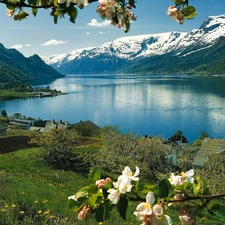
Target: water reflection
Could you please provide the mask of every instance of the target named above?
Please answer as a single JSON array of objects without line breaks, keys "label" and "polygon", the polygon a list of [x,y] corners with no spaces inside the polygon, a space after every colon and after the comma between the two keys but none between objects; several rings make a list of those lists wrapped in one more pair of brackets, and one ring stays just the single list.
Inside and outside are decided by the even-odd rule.
[{"label": "water reflection", "polygon": [[136,133],[154,135],[159,135],[163,134],[166,138],[172,136],[175,131],[179,129],[192,141],[199,137],[200,131],[205,130],[213,137],[225,137],[223,129],[225,125],[225,78],[219,77],[215,77],[165,76],[127,75],[70,75],[50,82],[31,84],[33,86],[49,86],[70,94],[49,98],[41,98],[16,100],[5,102],[0,102],[0,110],[5,109],[8,114],[15,112],[20,112],[28,116],[45,119],[68,120],[71,124],[80,120],[91,120],[100,126],[109,125],[119,125],[120,129],[124,132],[130,131]]}]

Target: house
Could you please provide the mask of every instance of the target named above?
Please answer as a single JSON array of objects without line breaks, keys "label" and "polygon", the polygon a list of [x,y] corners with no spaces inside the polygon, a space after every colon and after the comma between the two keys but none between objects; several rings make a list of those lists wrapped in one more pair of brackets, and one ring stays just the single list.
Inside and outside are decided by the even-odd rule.
[{"label": "house", "polygon": [[7,127],[5,127],[0,121],[0,136],[5,136],[6,134]]},{"label": "house", "polygon": [[61,121],[55,121],[54,119],[52,120],[48,120],[42,121],[44,120],[35,121],[33,124],[29,129],[33,131],[39,131],[43,133],[48,132],[52,129],[69,129],[71,128],[71,124],[70,126],[69,122],[60,120]]},{"label": "house", "polygon": [[201,146],[193,163],[193,168],[196,169],[200,169],[204,164],[205,163],[209,160],[208,156],[211,154],[224,154],[225,152],[225,138],[220,139],[218,138],[205,138]]},{"label": "house", "polygon": [[182,145],[187,145],[188,144],[188,140],[185,136],[181,135],[174,135],[170,138],[167,139],[170,141],[175,141],[177,144]]},{"label": "house", "polygon": [[178,155],[183,155],[183,150],[181,145],[175,141],[173,140],[168,140],[163,143],[163,144],[166,148],[167,149],[169,154],[168,155],[168,159],[173,162],[173,165],[177,165],[177,159]]},{"label": "house", "polygon": [[99,129],[100,131],[100,127],[96,125],[96,124],[89,120],[85,121],[79,120],[81,121],[72,125],[74,129],[75,129],[84,136],[89,136],[98,131]]}]

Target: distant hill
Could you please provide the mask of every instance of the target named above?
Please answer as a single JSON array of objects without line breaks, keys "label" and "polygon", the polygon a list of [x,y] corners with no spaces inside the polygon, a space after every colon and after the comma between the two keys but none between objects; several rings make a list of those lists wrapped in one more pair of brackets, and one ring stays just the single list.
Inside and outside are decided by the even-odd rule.
[{"label": "distant hill", "polygon": [[211,16],[206,19],[200,27],[189,32],[172,32],[125,37],[104,43],[105,44],[92,48],[75,50],[64,54],[56,54],[44,59],[46,63],[52,66],[58,71],[67,74],[84,73],[124,73],[131,74],[133,73],[140,74],[205,74],[203,75],[225,74],[225,15]]},{"label": "distant hill", "polygon": [[30,57],[27,58],[20,53],[20,52],[15,49],[6,49],[0,42],[0,83],[2,84],[10,82],[15,83],[22,83],[26,82],[30,80],[41,78],[50,78],[54,79],[57,78],[65,76],[55,70],[50,66],[45,63],[38,55],[34,55]]}]

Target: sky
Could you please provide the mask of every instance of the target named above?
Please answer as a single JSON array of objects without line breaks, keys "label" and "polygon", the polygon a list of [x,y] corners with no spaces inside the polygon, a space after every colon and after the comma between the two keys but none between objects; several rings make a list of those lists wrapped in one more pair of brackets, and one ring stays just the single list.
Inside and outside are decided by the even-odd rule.
[{"label": "sky", "polygon": [[198,10],[198,16],[194,19],[185,21],[184,25],[181,25],[169,18],[166,12],[169,6],[174,4],[172,0],[138,0],[136,3],[136,8],[132,9],[132,12],[138,16],[137,21],[132,22],[130,30],[127,34],[121,29],[110,25],[110,21],[102,20],[96,12],[96,9],[99,4],[98,2],[94,2],[78,12],[75,24],[71,23],[68,16],[64,18],[59,19],[57,24],[54,24],[53,19],[49,14],[51,10],[39,9],[36,17],[33,16],[30,9],[26,9],[29,13],[29,18],[21,21],[14,21],[13,18],[7,16],[5,5],[0,4],[0,42],[7,48],[14,48],[21,52],[24,56],[28,57],[34,54],[47,57],[56,54],[60,54],[70,52],[73,50],[101,45],[108,41],[112,41],[118,38],[122,37],[147,34],[153,34],[173,31],[186,32],[199,28],[205,19],[209,16],[215,16],[225,14],[225,0],[189,0],[189,5],[193,5]]}]

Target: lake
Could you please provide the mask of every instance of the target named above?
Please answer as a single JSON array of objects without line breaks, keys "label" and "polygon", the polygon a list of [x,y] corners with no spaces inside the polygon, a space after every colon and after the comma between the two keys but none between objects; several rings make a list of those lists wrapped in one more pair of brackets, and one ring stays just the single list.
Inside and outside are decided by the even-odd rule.
[{"label": "lake", "polygon": [[123,133],[130,132],[142,135],[162,135],[166,138],[171,137],[177,130],[181,130],[191,143],[200,136],[200,131],[206,131],[210,137],[220,138],[225,136],[225,77],[175,76],[139,75],[96,75],[71,75],[52,81],[43,80],[38,82],[32,83],[32,87],[45,87],[48,85],[53,89],[60,90],[69,94],[60,96],[41,98],[34,98],[4,101],[0,101],[0,112],[5,109],[9,116],[14,112],[19,112],[28,117],[40,118],[44,120],[49,119],[62,120],[74,123],[81,121],[90,120],[101,127],[108,125],[118,125],[120,129]]}]

